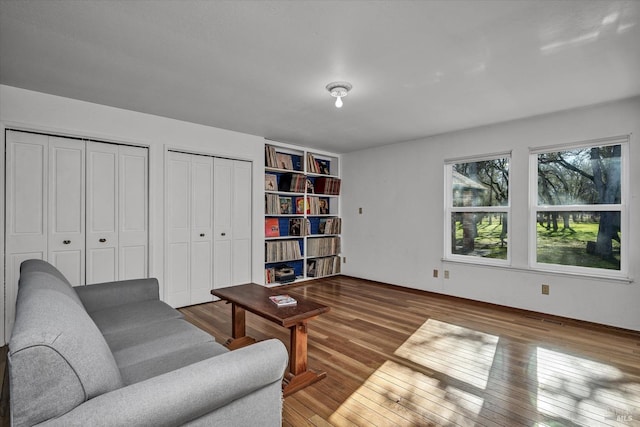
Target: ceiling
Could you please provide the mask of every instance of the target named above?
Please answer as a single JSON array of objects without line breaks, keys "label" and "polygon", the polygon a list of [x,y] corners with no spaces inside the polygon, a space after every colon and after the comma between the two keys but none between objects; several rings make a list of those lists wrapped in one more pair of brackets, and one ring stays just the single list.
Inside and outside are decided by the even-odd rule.
[{"label": "ceiling", "polygon": [[[150,1],[0,0],[0,83],[41,92],[262,136],[269,139],[338,152],[345,152],[633,96],[640,94],[640,1],[535,0],[529,1],[454,0],[442,1],[246,1],[162,0]],[[346,80],[354,86],[339,110],[324,87],[335,80]]]}]

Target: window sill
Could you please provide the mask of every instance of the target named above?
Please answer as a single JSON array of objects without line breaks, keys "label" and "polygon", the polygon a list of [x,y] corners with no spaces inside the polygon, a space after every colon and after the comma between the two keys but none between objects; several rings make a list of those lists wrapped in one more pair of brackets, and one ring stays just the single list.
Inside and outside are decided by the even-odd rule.
[{"label": "window sill", "polygon": [[446,263],[493,269],[502,269],[510,271],[516,271],[531,274],[545,275],[549,276],[579,278],[590,280],[604,281],[628,285],[634,283],[634,279],[630,277],[603,275],[589,273],[563,272],[541,268],[523,267],[517,267],[509,265],[490,263],[484,263],[452,259],[442,258],[441,262]]}]

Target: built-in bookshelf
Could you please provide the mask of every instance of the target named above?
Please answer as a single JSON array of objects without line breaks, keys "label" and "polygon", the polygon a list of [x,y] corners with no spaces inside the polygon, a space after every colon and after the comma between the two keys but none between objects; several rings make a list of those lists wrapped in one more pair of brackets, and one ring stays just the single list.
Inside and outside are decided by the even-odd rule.
[{"label": "built-in bookshelf", "polygon": [[309,150],[288,145],[265,144],[265,285],[272,286],[293,281],[339,274],[342,221],[340,217],[340,192],[341,188],[339,156],[334,154]]}]

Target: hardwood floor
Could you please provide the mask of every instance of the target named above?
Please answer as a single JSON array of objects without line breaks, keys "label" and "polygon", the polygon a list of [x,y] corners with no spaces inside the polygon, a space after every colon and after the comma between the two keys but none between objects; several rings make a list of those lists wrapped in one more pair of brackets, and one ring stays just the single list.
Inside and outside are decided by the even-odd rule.
[{"label": "hardwood floor", "polygon": [[[309,366],[327,372],[327,378],[284,399],[284,426],[528,426],[537,425],[560,426],[640,426],[640,333],[384,285],[363,280],[339,276],[290,286],[282,290],[299,294],[330,306],[332,310],[312,321],[309,328]],[[221,343],[231,335],[231,312],[229,303],[217,302],[181,309],[188,320],[211,333]],[[258,339],[278,338],[288,346],[289,331],[248,312],[247,333]]]}]

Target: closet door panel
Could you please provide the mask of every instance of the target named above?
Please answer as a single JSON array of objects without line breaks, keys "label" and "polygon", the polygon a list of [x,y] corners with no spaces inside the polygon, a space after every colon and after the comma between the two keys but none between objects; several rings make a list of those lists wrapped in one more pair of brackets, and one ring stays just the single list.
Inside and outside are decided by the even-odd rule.
[{"label": "closet door panel", "polygon": [[214,203],[214,280],[213,284],[214,288],[222,288],[232,285],[232,220],[233,198],[232,188],[233,178],[233,161],[228,159],[214,158],[214,192],[215,196]]},{"label": "closet door panel", "polygon": [[148,150],[144,148],[124,146],[119,146],[119,212],[118,216],[119,232],[119,279],[123,280],[147,277],[148,271]]},{"label": "closet door panel", "polygon": [[217,289],[227,287],[232,285],[232,245],[230,240],[217,240],[214,247],[215,255],[214,264],[215,262],[214,271],[214,282],[213,286]]},{"label": "closet door panel", "polygon": [[232,276],[231,281],[233,285],[237,285],[251,282],[251,234],[252,230],[251,217],[252,213],[251,192],[252,187],[251,178],[251,163],[242,161],[235,161],[233,171],[233,201],[232,230],[233,245],[232,252]]},{"label": "closet door panel", "polygon": [[147,245],[142,245],[138,246],[130,246],[121,248],[119,252],[120,260],[119,264],[120,268],[120,280],[125,280],[148,277],[148,264],[147,266],[148,249]]},{"label": "closet door panel", "polygon": [[213,159],[210,157],[193,155],[191,159],[192,176],[191,187],[192,192],[191,203],[192,208],[191,223],[191,270],[192,274],[190,282],[191,292],[191,304],[196,304],[211,301],[212,276],[213,260],[212,244],[213,202]]},{"label": "closet door panel", "polygon": [[6,256],[5,265],[5,336],[8,340],[12,330],[15,316],[15,304],[17,296],[20,264],[27,259],[47,259],[47,222],[48,136],[12,131],[7,131],[6,136],[6,151],[5,231]]},{"label": "closet door panel", "polygon": [[48,260],[60,270],[68,279],[72,285],[83,285],[85,281],[85,236],[84,232],[85,218],[85,144],[81,141],[55,137],[50,137],[49,144],[49,170]]},{"label": "closet door panel", "polygon": [[191,199],[190,183],[191,179],[191,167],[190,156],[182,153],[168,152],[167,171],[167,257],[166,261],[167,279],[167,302],[174,307],[190,305],[190,271],[191,267],[190,256],[191,244],[190,240],[191,228],[190,222],[191,218],[191,211],[190,207]]},{"label": "closet door panel", "polygon": [[104,143],[87,142],[87,214],[86,247],[87,253],[86,270],[87,284],[118,280],[118,146]]},{"label": "closet door panel", "polygon": [[167,303],[174,307],[180,307],[190,305],[190,291],[189,287],[190,269],[191,265],[190,260],[190,243],[185,243],[177,242],[169,245],[167,253],[168,258],[166,261],[168,265],[167,272],[167,280],[168,298]]},{"label": "closet door panel", "polygon": [[29,248],[46,248],[47,228],[47,205],[48,136],[11,131],[7,133],[6,162],[6,231],[7,247],[15,249],[19,252]]}]

